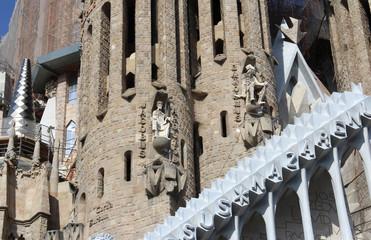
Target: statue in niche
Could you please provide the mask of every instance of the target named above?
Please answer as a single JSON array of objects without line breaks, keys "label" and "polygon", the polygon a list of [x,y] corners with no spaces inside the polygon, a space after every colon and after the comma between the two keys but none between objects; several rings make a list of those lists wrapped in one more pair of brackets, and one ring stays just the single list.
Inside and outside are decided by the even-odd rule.
[{"label": "statue in niche", "polygon": [[247,99],[246,100],[246,105],[251,104],[255,105],[256,103],[259,105],[264,105],[265,103],[265,99],[266,87],[268,84],[266,81],[262,81],[261,78],[256,76],[256,71],[255,67],[250,64],[248,64],[245,68],[246,72],[242,74],[242,91],[241,95],[236,95],[236,97],[243,98]]},{"label": "statue in niche", "polygon": [[240,95],[236,94],[235,96],[239,98],[244,98],[246,103],[246,108],[242,132],[242,137],[244,142],[247,147],[254,147],[259,145],[264,144],[264,138],[270,138],[274,133],[279,132],[278,126],[275,121],[271,116],[270,108],[266,101],[266,89],[268,85],[268,82],[262,80],[262,77],[256,75],[256,68],[251,64],[247,64],[245,67],[246,72],[242,74],[241,91]]},{"label": "statue in niche", "polygon": [[153,111],[151,119],[152,123],[152,129],[154,137],[153,140],[153,146],[155,150],[159,153],[164,153],[169,151],[170,144],[171,140],[170,137],[170,133],[171,125],[170,116],[166,116],[162,109],[163,109],[163,102],[161,101],[157,101],[157,109]]},{"label": "statue in niche", "polygon": [[163,107],[163,102],[161,101],[157,101],[157,109],[153,111],[151,121],[152,119],[152,129],[154,133],[154,137],[164,137],[168,139],[170,139],[169,138],[170,117],[165,117],[165,114],[162,109]]}]

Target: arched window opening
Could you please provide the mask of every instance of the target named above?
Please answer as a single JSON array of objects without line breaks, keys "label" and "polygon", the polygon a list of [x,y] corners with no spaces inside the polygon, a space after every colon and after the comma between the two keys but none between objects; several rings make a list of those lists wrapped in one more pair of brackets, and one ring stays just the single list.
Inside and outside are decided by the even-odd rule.
[{"label": "arched window opening", "polygon": [[66,128],[66,132],[65,149],[65,158],[69,158],[71,155],[75,144],[75,140],[76,126],[74,121],[71,121]]},{"label": "arched window opening", "polygon": [[186,145],[184,140],[182,138],[181,143],[181,163],[185,170],[186,168],[187,170],[187,166],[186,151]]},{"label": "arched window opening", "polygon": [[[319,167],[315,169],[310,181],[309,188],[309,198],[311,205],[310,211],[314,235],[319,237],[317,239],[325,239],[330,236],[335,238],[338,237],[340,238],[340,228],[336,206],[335,196],[333,190],[331,177],[328,173],[324,168]],[[324,216],[324,210],[317,206],[326,206],[326,213]]]},{"label": "arched window opening", "polygon": [[227,137],[227,111],[223,111],[220,113],[221,125],[221,133],[222,137]]},{"label": "arched window opening", "polygon": [[[276,231],[277,239],[304,239],[302,219],[299,202],[299,199],[296,192],[291,189],[284,189],[281,193],[276,209],[275,220]],[[290,224],[295,227],[295,231],[291,231]]]},{"label": "arched window opening", "polygon": [[102,168],[100,168],[98,172],[97,181],[97,197],[99,198],[103,197],[104,193],[104,169]]},{"label": "arched window opening", "polygon": [[241,234],[241,239],[266,239],[266,229],[265,222],[261,215],[259,213],[255,212],[251,214],[250,218],[244,223]]},{"label": "arched window opening", "polygon": [[106,111],[108,107],[109,91],[109,80],[110,68],[109,70],[110,62],[110,34],[111,12],[111,6],[109,2],[108,2],[103,5],[101,12],[101,18],[100,53],[100,77],[99,86],[98,93],[99,91],[98,102],[98,116],[101,116],[102,113]]},{"label": "arched window opening", "polygon": [[126,89],[133,88],[135,88],[135,74],[134,74],[131,72],[127,74],[126,79]]},{"label": "arched window opening", "polygon": [[158,68],[156,64],[152,64],[152,69],[151,69],[152,71],[152,75],[151,73],[152,77],[152,82],[157,81],[158,79]]},{"label": "arched window opening", "polygon": [[225,53],[224,52],[224,41],[222,39],[218,39],[215,43],[215,51],[216,55],[221,54]]},{"label": "arched window opening", "polygon": [[81,222],[84,222],[85,220],[86,204],[86,194],[84,193],[82,193],[80,197],[79,204],[78,220]]},{"label": "arched window opening", "polygon": [[124,155],[125,160],[124,161],[125,171],[124,169],[125,173],[125,181],[131,181],[131,176],[132,160],[132,151],[127,151]]}]

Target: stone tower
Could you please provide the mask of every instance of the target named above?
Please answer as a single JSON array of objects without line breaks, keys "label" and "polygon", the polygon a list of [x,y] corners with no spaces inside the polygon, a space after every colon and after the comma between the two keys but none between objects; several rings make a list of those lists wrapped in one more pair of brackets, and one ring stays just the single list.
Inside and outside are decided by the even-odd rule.
[{"label": "stone tower", "polygon": [[173,213],[180,206],[185,206],[185,200],[198,195],[201,189],[209,186],[210,180],[222,175],[235,164],[234,160],[260,144],[276,130],[277,104],[266,1],[250,0],[246,1],[208,0],[177,1],[167,0],[127,0],[95,1],[85,1],[82,23],[82,40],[81,79],[79,83],[79,99],[80,107],[78,159],[76,165],[76,178],[78,190],[75,196],[74,220],[84,224],[84,239],[100,233],[109,233],[117,239],[135,239],[147,232],[164,217]]}]

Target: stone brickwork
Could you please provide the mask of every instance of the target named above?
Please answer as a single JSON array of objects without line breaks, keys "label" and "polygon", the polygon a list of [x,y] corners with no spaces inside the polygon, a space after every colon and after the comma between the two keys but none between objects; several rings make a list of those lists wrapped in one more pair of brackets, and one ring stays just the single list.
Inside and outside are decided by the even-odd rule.
[{"label": "stone brickwork", "polygon": [[350,0],[345,1],[327,1],[326,14],[329,20],[330,26],[330,35],[331,47],[333,58],[338,91],[350,90],[350,82],[362,83],[365,93],[370,95],[371,91],[370,81],[368,79],[371,73],[370,33],[369,17],[370,7],[368,1]]},{"label": "stone brickwork", "polygon": [[[82,26],[82,49],[81,80],[79,84],[79,147],[76,168],[76,178],[79,188],[75,202],[75,216],[84,226],[84,236],[90,237],[100,232],[112,234],[117,239],[133,239],[151,229],[163,217],[175,212],[178,207],[184,205],[184,200],[197,195],[200,188],[209,186],[210,181],[223,174],[236,163],[232,160],[246,155],[250,149],[245,147],[239,132],[241,122],[236,122],[234,118],[234,103],[232,69],[237,68],[238,87],[241,92],[241,77],[248,51],[255,56],[259,77],[268,82],[266,97],[272,116],[277,117],[277,104],[274,80],[266,1],[244,3],[245,26],[247,47],[241,50],[239,21],[237,1],[220,1],[223,23],[224,57],[215,56],[214,32],[219,28],[213,26],[211,1],[192,1],[198,4],[198,11],[186,1],[161,0],[154,4],[149,0],[135,1],[135,88],[128,90],[126,80],[130,61],[134,58],[127,56],[129,38],[126,33],[131,29],[128,10],[133,8],[130,2],[111,0],[110,5],[110,27],[107,21],[102,21],[102,9],[107,1],[85,1],[85,17]],[[166,151],[158,152],[151,117],[158,101],[163,101],[163,114],[169,118],[170,127],[169,146]],[[151,187],[150,179],[156,179],[156,169],[164,169],[158,181],[165,182],[166,191],[161,188],[159,196],[148,195],[144,186]],[[170,168],[166,167],[168,162],[177,168],[176,192],[168,188],[174,183]],[[199,40],[197,43],[197,32],[189,32],[189,18],[199,23],[192,23],[199,26]],[[194,127],[198,124],[198,138],[204,140],[194,145]],[[157,64],[157,78],[153,79],[152,62]],[[244,100],[240,100],[242,119],[245,113]],[[185,189],[181,187],[183,173],[187,175]],[[202,155],[195,159],[195,148],[203,150]],[[102,102],[106,102],[104,110],[96,112]],[[98,212],[108,201],[110,208]],[[129,170],[127,152],[132,152]],[[104,92],[110,92],[107,102]],[[104,168],[104,176],[97,173]],[[102,193],[97,196],[97,185]],[[109,77],[103,74],[109,68]],[[250,13],[263,16],[254,18]],[[155,164],[164,164],[165,168],[159,167]],[[152,33],[155,25],[158,33]],[[126,180],[129,172],[131,181]],[[225,129],[226,137],[222,136]],[[198,57],[202,63],[197,63]],[[155,13],[153,7],[157,5]]]}]

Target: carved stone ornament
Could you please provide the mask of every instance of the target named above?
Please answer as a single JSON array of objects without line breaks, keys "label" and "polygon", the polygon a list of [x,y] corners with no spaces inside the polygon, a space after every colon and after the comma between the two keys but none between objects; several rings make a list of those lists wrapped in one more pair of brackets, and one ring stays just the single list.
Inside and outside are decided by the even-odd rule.
[{"label": "carved stone ornament", "polygon": [[172,194],[177,195],[182,192],[185,188],[186,181],[187,175],[185,171],[179,169],[176,165],[172,163],[166,162],[160,159],[158,159],[146,167],[144,173],[144,177],[145,189],[148,196],[153,197],[157,196],[165,189],[168,194]]},{"label": "carved stone ornament", "polygon": [[242,121],[241,112],[241,107],[240,98],[238,97],[239,89],[239,80],[237,72],[237,67],[238,66],[234,65],[232,67],[232,74],[231,79],[232,77],[233,93],[234,107],[235,121],[238,123]]},{"label": "carved stone ornament", "polygon": [[63,232],[63,237],[64,239],[73,240],[82,240],[83,229],[83,225],[80,223],[69,223],[64,227]]},{"label": "carved stone ornament", "polygon": [[113,236],[107,233],[100,233],[98,234],[93,236],[92,239],[93,240],[112,240],[114,239]]},{"label": "carved stone ornament", "polygon": [[5,158],[4,162],[6,162],[10,165],[8,166],[15,168],[18,164],[18,162],[16,152],[15,143],[14,145],[16,135],[15,132],[15,124],[16,124],[14,120],[12,120],[10,124],[9,135],[9,139],[7,148],[7,152],[5,154]]},{"label": "carved stone ornament", "polygon": [[145,112],[146,104],[144,103],[140,105],[139,122],[139,127],[138,131],[140,135],[139,142],[139,147],[138,145],[139,153],[139,157],[141,158],[145,158],[146,156],[146,116],[146,110]]}]

